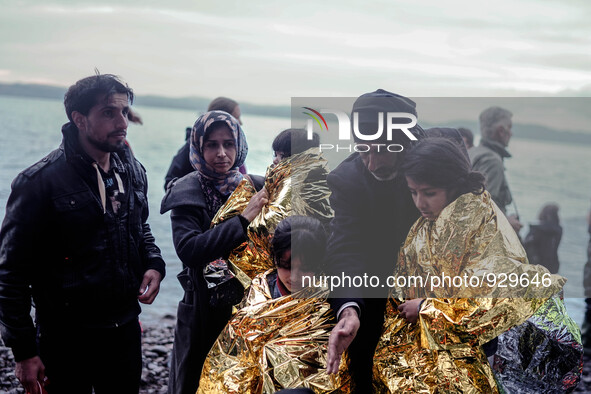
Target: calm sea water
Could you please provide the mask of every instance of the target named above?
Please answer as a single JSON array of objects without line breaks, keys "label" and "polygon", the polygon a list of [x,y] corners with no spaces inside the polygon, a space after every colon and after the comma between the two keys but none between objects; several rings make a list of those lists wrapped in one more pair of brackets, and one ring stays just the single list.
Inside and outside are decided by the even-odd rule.
[{"label": "calm sea water", "polygon": [[[565,291],[567,307],[571,316],[580,324],[582,320],[584,308],[582,278],[583,267],[586,260],[586,247],[589,237],[586,227],[586,215],[590,208],[591,186],[591,168],[588,164],[591,146],[562,144],[519,139],[518,128],[509,148],[513,155],[506,163],[509,180],[522,222],[527,223],[535,221],[541,206],[549,201],[560,204],[560,215],[564,233],[559,252],[561,263],[560,274],[569,279]],[[197,111],[136,107],[145,122],[143,126],[130,125],[128,138],[137,158],[146,166],[149,182],[150,222],[154,235],[167,263],[167,276],[162,283],[160,294],[152,305],[143,307],[141,320],[153,323],[165,314],[176,314],[176,306],[182,295],[182,290],[175,277],[181,268],[172,243],[169,216],[159,214],[160,202],[164,194],[163,181],[172,157],[183,144],[185,128],[192,125],[198,115]],[[29,99],[0,96],[0,217],[4,217],[11,182],[18,173],[44,156],[61,143],[61,125],[67,120],[61,102],[57,100]],[[249,143],[249,153],[246,164],[250,173],[263,175],[272,160],[271,141],[278,132],[291,126],[289,118],[260,117],[243,114],[244,129]],[[527,226],[521,232],[523,237],[527,232]],[[337,164],[331,161],[331,169]]]}]

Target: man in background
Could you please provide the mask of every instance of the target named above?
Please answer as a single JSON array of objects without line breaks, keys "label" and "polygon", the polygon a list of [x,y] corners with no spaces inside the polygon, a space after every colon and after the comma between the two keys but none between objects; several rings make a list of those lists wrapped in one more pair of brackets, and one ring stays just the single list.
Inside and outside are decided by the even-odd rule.
[{"label": "man in background", "polygon": [[[481,139],[479,145],[468,150],[469,156],[474,170],[483,173],[486,178],[486,188],[491,195],[493,200],[504,213],[507,214],[507,207],[513,200],[505,174],[504,159],[512,156],[506,149],[512,136],[512,113],[504,108],[494,106],[486,109],[479,116],[481,135]],[[508,215],[507,217],[510,223],[517,233],[523,226],[516,215]]]}]

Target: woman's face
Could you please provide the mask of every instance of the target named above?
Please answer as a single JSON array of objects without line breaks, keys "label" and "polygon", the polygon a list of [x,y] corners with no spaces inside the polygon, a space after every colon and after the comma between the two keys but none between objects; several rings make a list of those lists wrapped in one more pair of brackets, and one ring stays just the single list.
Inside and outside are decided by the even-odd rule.
[{"label": "woman's face", "polygon": [[225,124],[217,126],[209,135],[203,144],[203,156],[207,164],[209,164],[218,174],[223,174],[229,171],[233,166],[236,158],[237,150],[235,140],[228,125]]},{"label": "woman's face", "polygon": [[446,206],[450,203],[447,192],[444,188],[433,187],[427,184],[417,183],[410,178],[406,176],[407,183],[409,188],[415,205],[423,217],[431,220],[435,220]]},{"label": "woman's face", "polygon": [[[291,249],[283,252],[277,265],[278,266],[277,271],[279,279],[290,292],[299,291],[302,287],[302,277],[304,276],[313,277],[314,272],[302,270],[301,260],[297,257],[292,258],[291,253]],[[283,267],[292,267],[290,268],[281,268]]]}]

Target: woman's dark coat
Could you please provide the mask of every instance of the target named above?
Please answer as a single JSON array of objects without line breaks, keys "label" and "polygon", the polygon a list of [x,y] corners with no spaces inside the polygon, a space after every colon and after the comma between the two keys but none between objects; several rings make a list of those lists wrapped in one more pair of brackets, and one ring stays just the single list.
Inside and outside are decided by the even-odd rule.
[{"label": "woman's dark coat", "polygon": [[[174,246],[184,268],[178,278],[184,290],[184,298],[179,302],[173,352],[171,358],[169,385],[169,393],[196,393],[203,363],[213,343],[231,316],[231,306],[223,306],[211,307],[209,303],[210,295],[203,274],[203,268],[215,259],[228,256],[232,250],[247,240],[246,229],[248,221],[241,216],[235,216],[210,229],[211,222],[213,218],[208,211],[198,175],[196,171],[170,183],[161,205],[161,214],[170,211]],[[262,188],[264,180],[261,176],[251,176],[257,190]]]}]

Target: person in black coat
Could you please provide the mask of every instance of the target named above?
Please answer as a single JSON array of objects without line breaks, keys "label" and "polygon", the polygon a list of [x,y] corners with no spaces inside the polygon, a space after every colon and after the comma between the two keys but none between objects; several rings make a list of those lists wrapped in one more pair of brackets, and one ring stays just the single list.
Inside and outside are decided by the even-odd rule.
[{"label": "person in black coat", "polygon": [[[27,392],[38,394],[45,375],[50,380],[46,390],[51,393],[89,393],[138,392],[141,378],[141,334],[138,316],[141,311],[139,303],[152,304],[159,291],[160,283],[165,274],[165,265],[148,224],[147,178],[143,167],[133,154],[126,140],[129,113],[134,96],[132,90],[114,74],[97,74],[80,80],[68,89],[64,101],[69,122],[62,126],[63,141],[60,147],[18,175],[13,183],[0,233],[0,333],[6,345],[12,349],[16,363],[15,374]],[[31,296],[35,306],[35,322],[31,318]]]},{"label": "person in black coat", "polygon": [[212,295],[203,274],[204,268],[211,262],[219,258],[226,258],[232,250],[247,240],[247,227],[268,200],[267,192],[263,187],[263,177],[248,176],[258,191],[252,198],[242,214],[226,220],[210,229],[212,219],[244,177],[238,169],[244,162],[248,149],[244,134],[237,120],[228,113],[221,111],[210,111],[198,118],[193,128],[190,144],[190,159],[195,171],[169,184],[161,206],[161,214],[170,211],[174,246],[184,268],[178,277],[185,291],[183,300],[179,302],[173,352],[172,351],[168,393],[196,393],[203,363],[213,343],[231,316],[231,304],[214,304],[210,303]]},{"label": "person in black coat", "polygon": [[[374,141],[361,141],[356,138],[356,143],[370,147],[367,152],[352,154],[328,175],[327,181],[332,193],[330,200],[335,216],[331,223],[327,252],[328,270],[331,275],[355,277],[378,276],[383,287],[378,288],[345,286],[334,289],[331,295],[331,306],[337,315],[338,321],[330,336],[328,354],[328,373],[337,373],[342,352],[348,348],[351,372],[357,392],[371,392],[371,380],[374,351],[381,332],[387,294],[386,277],[393,272],[399,250],[412,224],[419,216],[399,167],[404,157],[404,151],[395,153],[387,150],[386,145],[399,144],[408,150],[412,141],[398,129],[391,141],[382,138]],[[412,100],[381,89],[358,97],[353,107],[353,112],[359,112],[359,130],[375,133],[379,112],[404,112],[416,115],[415,104]],[[424,132],[418,125],[409,130],[417,137],[422,137]]]},{"label": "person in black coat", "polygon": [[559,209],[558,205],[554,204],[547,204],[541,210],[538,217],[540,223],[530,224],[529,232],[525,239],[524,244],[527,253],[528,259],[531,264],[537,264],[545,266],[553,274],[558,273],[559,268],[558,247],[560,243],[562,234],[562,227],[560,226],[558,213]]}]

